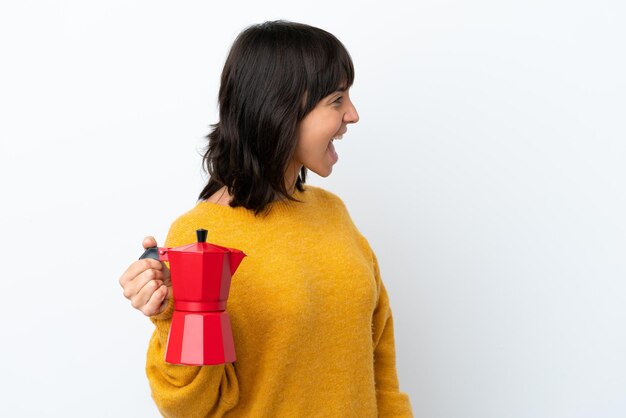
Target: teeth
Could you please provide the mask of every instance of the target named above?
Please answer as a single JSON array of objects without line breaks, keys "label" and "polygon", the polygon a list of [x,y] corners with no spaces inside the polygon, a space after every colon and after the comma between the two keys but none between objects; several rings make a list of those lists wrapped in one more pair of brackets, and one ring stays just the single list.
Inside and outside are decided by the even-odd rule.
[{"label": "teeth", "polygon": [[332,137],[333,142],[335,140],[341,140],[343,135],[339,135],[333,138]]}]

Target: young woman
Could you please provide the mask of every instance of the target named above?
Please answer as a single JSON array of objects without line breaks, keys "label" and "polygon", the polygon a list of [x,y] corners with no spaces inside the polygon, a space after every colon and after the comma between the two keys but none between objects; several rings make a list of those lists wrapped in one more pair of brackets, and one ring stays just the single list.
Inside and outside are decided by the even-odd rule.
[{"label": "young woman", "polygon": [[[195,206],[173,221],[163,246],[174,247],[196,242],[195,229],[208,229],[208,242],[242,250],[246,255],[232,279],[227,309],[231,319],[237,362],[213,366],[185,366],[166,363],[164,359],[173,307],[168,265],[149,258],[133,262],[119,280],[131,304],[149,317],[156,327],[148,346],[146,370],[153,398],[162,415],[169,417],[412,417],[408,394],[400,391],[396,371],[393,318],[375,254],[364,236],[357,230],[341,198],[327,190],[305,184],[307,169],[327,178],[338,159],[333,143],[360,119],[348,92],[354,81],[354,68],[347,50],[332,34],[315,27],[281,20],[250,26],[236,38],[224,66],[219,93],[219,121],[208,135],[208,145],[203,162],[210,177]],[[151,236],[143,241],[144,248],[158,245]]]}]

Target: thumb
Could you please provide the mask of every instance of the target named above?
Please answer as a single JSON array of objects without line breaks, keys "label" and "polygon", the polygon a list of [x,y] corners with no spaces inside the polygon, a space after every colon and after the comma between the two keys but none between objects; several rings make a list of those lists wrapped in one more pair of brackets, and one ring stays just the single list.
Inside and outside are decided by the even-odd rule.
[{"label": "thumb", "polygon": [[142,244],[144,248],[145,249],[157,246],[157,243],[154,237],[150,236],[146,236],[143,240]]}]

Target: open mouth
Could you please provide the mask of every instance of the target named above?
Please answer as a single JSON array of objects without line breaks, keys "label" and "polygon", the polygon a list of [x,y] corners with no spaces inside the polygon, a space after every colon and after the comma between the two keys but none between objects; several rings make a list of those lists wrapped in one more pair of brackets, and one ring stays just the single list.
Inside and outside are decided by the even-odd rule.
[{"label": "open mouth", "polygon": [[327,148],[327,150],[329,153],[334,162],[336,162],[338,159],[338,155],[336,151],[332,139]]},{"label": "open mouth", "polygon": [[337,134],[332,138],[331,137],[331,142],[337,139],[338,140],[342,140],[343,138],[343,133],[344,135],[347,131],[348,130],[344,130],[344,131]]}]

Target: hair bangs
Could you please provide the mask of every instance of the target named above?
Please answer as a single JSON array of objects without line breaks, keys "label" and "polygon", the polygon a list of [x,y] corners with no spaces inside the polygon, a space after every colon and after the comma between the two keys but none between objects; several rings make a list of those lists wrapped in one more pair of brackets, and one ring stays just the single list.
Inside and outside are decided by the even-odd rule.
[{"label": "hair bangs", "polygon": [[304,70],[307,75],[307,97],[305,108],[301,117],[303,117],[314,108],[317,103],[325,97],[337,91],[346,90],[353,85],[355,76],[353,62],[347,50],[341,42],[333,35],[326,32],[328,36],[321,38],[316,38],[314,44],[309,49],[304,51]]}]

